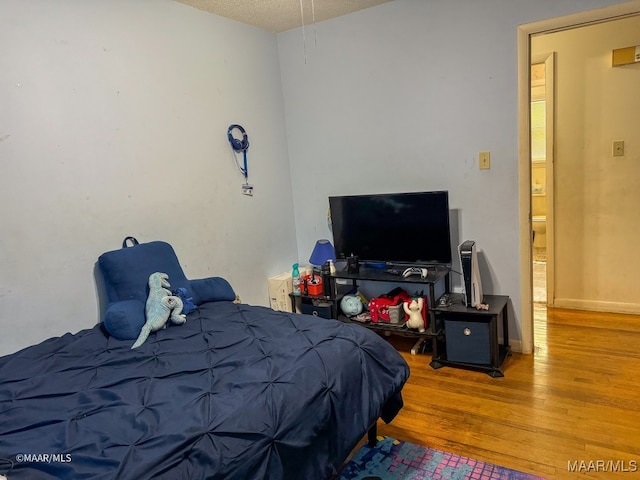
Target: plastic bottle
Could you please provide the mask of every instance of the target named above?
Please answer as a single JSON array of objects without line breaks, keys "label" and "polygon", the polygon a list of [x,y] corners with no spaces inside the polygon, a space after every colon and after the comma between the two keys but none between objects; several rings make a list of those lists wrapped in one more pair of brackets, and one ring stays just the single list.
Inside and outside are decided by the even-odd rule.
[{"label": "plastic bottle", "polygon": [[298,263],[294,263],[292,267],[293,267],[292,274],[293,290],[293,294],[296,295],[300,295],[300,278],[299,265]]}]

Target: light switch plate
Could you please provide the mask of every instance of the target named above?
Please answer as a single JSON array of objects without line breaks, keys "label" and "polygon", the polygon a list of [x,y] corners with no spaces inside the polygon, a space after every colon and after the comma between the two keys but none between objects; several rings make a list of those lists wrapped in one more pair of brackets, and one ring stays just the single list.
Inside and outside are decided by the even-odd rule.
[{"label": "light switch plate", "polygon": [[484,152],[479,152],[479,169],[490,169],[490,152],[486,151]]},{"label": "light switch plate", "polygon": [[614,140],[612,149],[613,153],[613,156],[624,156],[624,141],[615,141]]}]

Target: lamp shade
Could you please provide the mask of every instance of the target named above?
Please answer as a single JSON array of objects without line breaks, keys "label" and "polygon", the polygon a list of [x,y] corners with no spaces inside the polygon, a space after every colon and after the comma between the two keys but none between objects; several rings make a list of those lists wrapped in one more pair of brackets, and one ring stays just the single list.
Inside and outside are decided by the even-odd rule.
[{"label": "lamp shade", "polygon": [[334,248],[330,241],[326,239],[319,239],[316,243],[309,260],[310,264],[318,266],[322,265],[329,260],[336,261]]}]

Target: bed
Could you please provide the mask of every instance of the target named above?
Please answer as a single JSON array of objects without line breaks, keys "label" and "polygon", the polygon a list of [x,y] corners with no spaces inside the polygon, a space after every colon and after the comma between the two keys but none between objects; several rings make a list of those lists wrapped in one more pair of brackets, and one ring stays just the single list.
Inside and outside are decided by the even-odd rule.
[{"label": "bed", "polygon": [[[380,336],[357,325],[233,302],[225,280],[216,278],[219,293],[203,301],[202,289],[190,289],[198,308],[187,315],[187,322],[154,332],[139,348],[131,349],[132,338],[116,338],[102,323],[77,333],[54,338],[0,359],[0,473],[10,479],[258,479],[324,479],[334,477],[345,459],[379,417],[389,423],[402,407],[401,391],[410,371],[399,353]],[[118,298],[113,288],[109,294],[111,308],[129,302],[124,310],[138,312],[132,305],[139,300]],[[133,248],[115,255],[138,257]],[[174,272],[178,282],[190,288],[189,281]],[[122,309],[114,317],[122,323]],[[139,278],[150,273],[142,267]]]}]

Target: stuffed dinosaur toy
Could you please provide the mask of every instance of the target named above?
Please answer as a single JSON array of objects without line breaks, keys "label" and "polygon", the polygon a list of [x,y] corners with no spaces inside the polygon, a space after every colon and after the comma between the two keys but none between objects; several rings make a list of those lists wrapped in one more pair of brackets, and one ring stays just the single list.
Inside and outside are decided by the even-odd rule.
[{"label": "stuffed dinosaur toy", "polygon": [[172,295],[171,291],[167,290],[170,286],[167,273],[156,272],[151,274],[148,281],[149,289],[149,293],[145,307],[146,321],[136,341],[130,349],[134,349],[142,345],[151,333],[165,327],[169,320],[176,324],[183,324],[186,320],[186,315],[182,314],[183,303],[180,297]]}]

